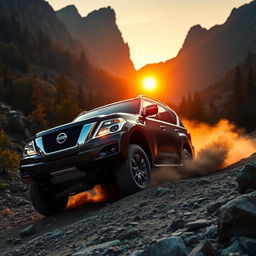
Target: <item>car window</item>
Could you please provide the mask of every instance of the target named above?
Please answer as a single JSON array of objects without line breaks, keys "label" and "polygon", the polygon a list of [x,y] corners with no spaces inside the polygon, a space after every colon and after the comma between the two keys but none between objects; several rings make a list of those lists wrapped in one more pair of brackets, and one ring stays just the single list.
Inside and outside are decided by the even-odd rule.
[{"label": "car window", "polygon": [[169,110],[168,111],[169,115],[170,113],[170,123],[175,124],[176,126],[177,122],[177,118],[175,114],[173,113],[175,112],[173,112]]},{"label": "car window", "polygon": [[138,99],[134,99],[136,100],[133,100],[122,102],[117,103],[112,105],[106,106],[101,107],[90,111],[88,112],[83,112],[77,117],[73,120],[74,122],[79,121],[85,120],[91,118],[101,115],[108,115],[114,113],[121,113],[138,114],[139,112],[139,108],[140,100]]},{"label": "car window", "polygon": [[158,112],[157,116],[159,120],[170,123],[175,124],[176,124],[176,117],[174,113],[172,111],[168,110],[161,106],[158,106]]}]

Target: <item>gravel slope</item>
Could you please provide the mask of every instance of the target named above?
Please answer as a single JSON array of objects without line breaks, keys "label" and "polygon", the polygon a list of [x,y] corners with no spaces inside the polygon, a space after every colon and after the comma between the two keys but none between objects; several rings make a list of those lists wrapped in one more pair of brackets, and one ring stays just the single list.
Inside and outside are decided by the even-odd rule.
[{"label": "gravel slope", "polygon": [[[14,203],[8,216],[0,215],[0,255],[102,255],[128,255],[147,246],[164,237],[177,236],[183,238],[189,252],[204,238],[208,239],[218,252],[229,244],[220,244],[217,237],[217,208],[226,202],[235,198],[239,195],[237,189],[236,177],[239,170],[247,163],[256,163],[256,153],[249,158],[242,160],[234,165],[208,176],[192,178],[167,183],[146,190],[111,203],[88,205],[82,208],[68,211],[51,217],[45,218],[36,213],[27,199],[20,199],[19,205]],[[93,251],[88,247],[112,241],[111,243],[101,245]],[[12,200],[17,201],[17,197],[10,198],[2,203]],[[28,232],[20,232],[29,226]],[[23,192],[27,195],[25,187]]]}]

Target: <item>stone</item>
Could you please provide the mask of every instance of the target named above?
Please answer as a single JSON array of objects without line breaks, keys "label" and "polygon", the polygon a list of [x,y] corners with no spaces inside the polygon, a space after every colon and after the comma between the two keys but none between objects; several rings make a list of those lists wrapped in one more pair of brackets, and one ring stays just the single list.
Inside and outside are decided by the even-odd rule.
[{"label": "stone", "polygon": [[197,245],[188,255],[189,256],[217,256],[217,253],[215,249],[212,245],[207,239],[206,241],[204,241]]},{"label": "stone", "polygon": [[36,233],[37,232],[36,227],[34,224],[32,224],[20,231],[20,236],[23,237],[27,237],[32,235]]},{"label": "stone", "polygon": [[240,243],[236,240],[232,242],[230,246],[222,250],[220,255],[223,256],[227,256],[234,255],[232,256],[239,255],[237,256],[243,255],[245,254],[243,250],[240,248],[239,244]]},{"label": "stone", "polygon": [[160,187],[157,187],[157,195],[160,195],[161,196],[165,194],[170,192],[171,191],[170,188],[162,187],[158,186]]},{"label": "stone", "polygon": [[130,256],[140,256],[143,251],[144,250],[139,250],[137,251],[136,251],[129,255]]},{"label": "stone", "polygon": [[220,199],[216,201],[211,202],[207,207],[207,211],[210,213],[213,213],[217,211],[215,210],[218,210],[221,206],[227,202],[227,200],[223,198],[221,199]]},{"label": "stone", "polygon": [[247,189],[256,189],[256,166],[251,164],[246,164],[240,171],[238,174],[237,178],[238,186],[238,191],[243,194],[244,193],[245,193]]},{"label": "stone", "polygon": [[118,236],[118,239],[122,240],[129,239],[133,238],[139,235],[140,234],[139,230],[135,229],[131,229],[133,230],[126,231],[122,233]]},{"label": "stone", "polygon": [[256,192],[252,192],[254,193],[247,194],[239,197],[227,203],[219,209],[218,231],[218,235],[221,241],[228,240],[235,236],[243,236],[256,237]]},{"label": "stone", "polygon": [[187,250],[182,238],[178,237],[168,237],[162,239],[146,248],[139,256],[186,256],[187,254]]},{"label": "stone", "polygon": [[168,214],[174,214],[176,211],[174,209],[170,209],[167,213]]},{"label": "stone", "polygon": [[195,244],[200,240],[198,236],[194,235],[193,235],[189,237],[184,239],[184,241],[187,246],[191,246]]},{"label": "stone", "polygon": [[215,225],[207,227],[205,232],[204,232],[203,236],[208,239],[215,238],[217,235],[217,229],[218,231],[217,225]]},{"label": "stone", "polygon": [[120,241],[118,240],[115,240],[107,242],[100,244],[95,245],[88,247],[84,247],[82,248],[78,251],[71,255],[74,256],[88,256],[96,250],[101,250],[107,252],[110,247],[116,246],[120,244]]},{"label": "stone", "polygon": [[168,231],[174,232],[175,231],[181,228],[184,228],[185,224],[186,223],[184,219],[177,218],[179,219],[174,220],[170,226],[168,227]]},{"label": "stone", "polygon": [[196,183],[199,185],[206,185],[210,183],[210,181],[209,180],[205,178],[203,178],[199,179]]},{"label": "stone", "polygon": [[203,219],[198,219],[200,220],[193,221],[186,224],[185,227],[188,231],[199,229],[203,227],[205,227],[209,225],[210,225],[211,222],[209,220]]},{"label": "stone", "polygon": [[245,237],[240,237],[238,240],[240,246],[247,254],[251,256],[255,256],[256,254],[256,239]]}]

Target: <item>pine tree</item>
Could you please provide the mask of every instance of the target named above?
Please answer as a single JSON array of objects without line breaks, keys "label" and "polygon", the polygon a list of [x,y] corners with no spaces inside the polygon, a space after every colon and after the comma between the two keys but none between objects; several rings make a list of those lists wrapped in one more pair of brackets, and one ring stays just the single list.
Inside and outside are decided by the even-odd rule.
[{"label": "pine tree", "polygon": [[43,130],[47,128],[48,128],[48,120],[47,122],[46,117],[45,108],[40,104],[38,104],[36,108],[29,116],[30,119],[32,123],[32,129],[34,133],[39,132],[37,131]]}]

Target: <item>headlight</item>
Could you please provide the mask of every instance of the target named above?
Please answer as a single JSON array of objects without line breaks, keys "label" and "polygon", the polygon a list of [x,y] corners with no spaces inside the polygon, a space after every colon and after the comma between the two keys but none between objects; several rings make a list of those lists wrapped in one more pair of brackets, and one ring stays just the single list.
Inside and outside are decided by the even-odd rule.
[{"label": "headlight", "polygon": [[32,155],[36,155],[37,153],[34,146],[34,142],[32,141],[29,142],[29,143],[25,145],[25,147],[23,151],[23,157],[32,156]]},{"label": "headlight", "polygon": [[122,118],[115,118],[117,119],[112,119],[101,122],[98,129],[96,131],[95,136],[94,134],[93,138],[100,137],[110,134],[116,133],[122,130],[123,126],[126,122],[126,120]]}]

